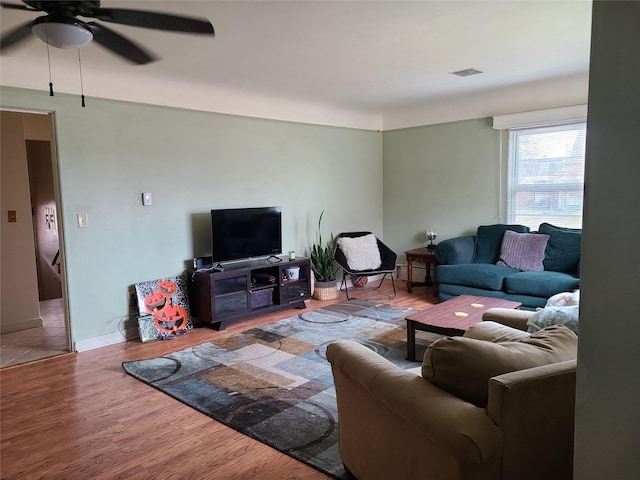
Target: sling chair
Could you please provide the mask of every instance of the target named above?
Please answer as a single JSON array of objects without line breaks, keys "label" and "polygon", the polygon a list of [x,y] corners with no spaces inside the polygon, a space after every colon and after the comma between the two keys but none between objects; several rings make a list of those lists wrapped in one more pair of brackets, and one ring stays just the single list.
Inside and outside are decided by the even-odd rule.
[{"label": "sling chair", "polygon": [[385,277],[390,273],[393,287],[393,295],[388,298],[395,298],[396,290],[393,274],[396,269],[397,254],[370,232],[343,232],[336,237],[336,246],[335,261],[343,272],[343,276],[340,291],[344,289],[348,300],[354,299],[349,294],[347,276],[370,276],[383,274],[380,283],[374,288],[379,290]]}]

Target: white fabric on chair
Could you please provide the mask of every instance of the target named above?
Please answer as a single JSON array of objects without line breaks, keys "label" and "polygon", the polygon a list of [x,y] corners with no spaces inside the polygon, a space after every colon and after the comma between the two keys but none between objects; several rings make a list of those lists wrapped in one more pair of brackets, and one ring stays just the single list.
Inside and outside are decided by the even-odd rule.
[{"label": "white fabric on chair", "polygon": [[347,260],[348,265],[352,270],[357,271],[374,270],[380,267],[382,263],[376,237],[372,234],[356,237],[342,237],[337,240],[337,244],[344,254]]}]

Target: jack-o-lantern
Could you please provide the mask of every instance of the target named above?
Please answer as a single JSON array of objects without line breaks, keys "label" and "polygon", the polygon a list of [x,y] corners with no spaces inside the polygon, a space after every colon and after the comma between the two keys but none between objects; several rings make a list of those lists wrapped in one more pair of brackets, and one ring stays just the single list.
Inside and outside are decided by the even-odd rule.
[{"label": "jack-o-lantern", "polygon": [[164,308],[167,303],[167,298],[160,292],[157,291],[145,297],[144,301],[145,307],[148,313],[153,313]]},{"label": "jack-o-lantern", "polygon": [[186,311],[183,307],[177,305],[167,304],[163,309],[155,312],[154,315],[154,323],[158,331],[169,334],[174,334],[181,330],[185,329],[187,325],[187,319],[188,315]]},{"label": "jack-o-lantern", "polygon": [[175,283],[169,280],[162,280],[158,282],[157,290],[144,298],[145,310],[153,315],[154,325],[160,336],[168,338],[174,334],[185,333],[190,326],[187,312],[185,308],[178,305],[174,305],[171,297],[177,293],[177,287]]},{"label": "jack-o-lantern", "polygon": [[170,297],[177,293],[177,286],[172,281],[168,280],[163,280],[158,283],[158,291],[166,297]]}]

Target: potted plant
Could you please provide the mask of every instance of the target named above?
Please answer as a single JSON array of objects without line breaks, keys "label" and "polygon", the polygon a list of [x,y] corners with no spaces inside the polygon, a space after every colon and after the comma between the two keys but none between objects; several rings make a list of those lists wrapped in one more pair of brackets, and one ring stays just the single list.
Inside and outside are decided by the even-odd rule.
[{"label": "potted plant", "polygon": [[315,278],[313,298],[321,300],[337,299],[338,293],[336,286],[336,271],[334,268],[334,264],[336,245],[336,239],[332,232],[326,244],[323,241],[321,231],[321,223],[324,212],[324,210],[319,217],[318,228],[316,235],[316,243],[312,244],[311,249],[311,267]]}]

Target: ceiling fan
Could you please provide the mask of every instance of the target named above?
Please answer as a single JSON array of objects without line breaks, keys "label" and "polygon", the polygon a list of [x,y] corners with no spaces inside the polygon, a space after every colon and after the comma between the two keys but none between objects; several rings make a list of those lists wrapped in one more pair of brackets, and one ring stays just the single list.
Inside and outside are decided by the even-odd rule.
[{"label": "ceiling fan", "polygon": [[32,33],[41,40],[49,45],[60,48],[79,48],[92,41],[136,64],[145,64],[158,59],[154,55],[120,34],[98,23],[91,21],[85,22],[76,17],[94,18],[101,21],[138,27],[178,32],[214,35],[214,28],[207,19],[181,16],[149,11],[126,9],[100,8],[100,1],[23,1],[24,5],[0,2],[0,5],[4,8],[47,13],[31,21],[27,22],[13,29],[0,39],[0,53],[15,46],[24,40]]}]

